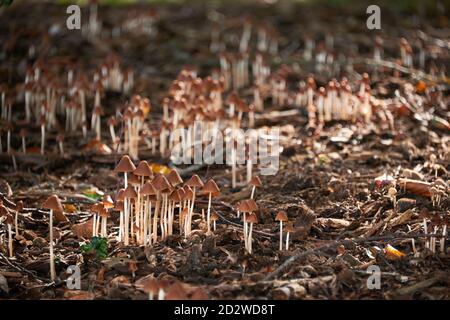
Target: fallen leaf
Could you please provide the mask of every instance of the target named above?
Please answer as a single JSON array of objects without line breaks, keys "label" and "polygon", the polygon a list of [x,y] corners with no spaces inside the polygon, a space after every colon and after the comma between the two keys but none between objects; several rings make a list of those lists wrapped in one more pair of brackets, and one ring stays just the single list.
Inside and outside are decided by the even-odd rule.
[{"label": "fallen leaf", "polygon": [[431,193],[429,189],[430,187],[430,183],[425,182],[416,180],[408,179],[401,179],[403,178],[399,179],[399,183],[400,187],[416,195],[424,197],[431,197]]},{"label": "fallen leaf", "polygon": [[386,258],[388,258],[390,260],[396,260],[401,258],[405,256],[405,254],[388,244],[385,248],[384,251]]}]

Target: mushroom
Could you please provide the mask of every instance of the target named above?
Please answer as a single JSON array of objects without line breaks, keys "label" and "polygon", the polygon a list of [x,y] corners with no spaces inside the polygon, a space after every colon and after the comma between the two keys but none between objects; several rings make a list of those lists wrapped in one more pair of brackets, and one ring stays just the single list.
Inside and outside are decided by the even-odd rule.
[{"label": "mushroom", "polygon": [[15,231],[16,235],[19,235],[18,226],[18,214],[22,212],[24,207],[23,202],[22,200],[18,200],[16,204],[15,221]]},{"label": "mushroom", "polygon": [[293,226],[291,225],[293,224],[288,224],[285,229],[286,235],[286,250],[289,250],[289,237],[290,233],[295,232],[295,230]]},{"label": "mushroom", "polygon": [[124,205],[123,200],[116,200],[116,202],[114,208],[115,211],[119,211],[120,212],[119,221],[119,228],[118,241],[121,242],[123,241],[123,233],[124,215],[123,217]]},{"label": "mushroom", "polygon": [[143,285],[144,293],[145,291],[148,295],[149,300],[154,300],[154,298],[155,294],[159,292],[159,287],[157,279],[156,279],[153,277],[149,277],[145,279]]},{"label": "mushroom", "polygon": [[[212,195],[216,196],[220,194],[220,190],[219,188],[213,179],[211,179],[207,181],[203,187],[203,193],[208,194],[209,196],[208,202],[207,217],[207,232],[210,233],[210,225],[211,205]],[[214,229],[215,231],[215,226]]]},{"label": "mushroom", "polygon": [[246,250],[248,251],[248,241],[247,243],[248,235],[248,228],[247,224],[246,213],[248,213],[252,212],[251,208],[249,207],[249,203],[245,200],[239,204],[238,209],[242,214],[243,225],[244,229],[244,242]]},{"label": "mushroom", "polygon": [[187,186],[192,187],[192,197],[190,211],[188,219],[189,223],[188,224],[189,229],[188,232],[190,232],[191,223],[194,207],[195,204],[196,190],[197,187],[203,187],[204,184],[198,175],[194,174],[186,183]]},{"label": "mushroom", "polygon": [[41,155],[44,155],[45,143],[45,133],[46,119],[44,115],[42,115],[40,119],[41,135]]},{"label": "mushroom", "polygon": [[137,194],[134,188],[130,185],[124,190],[124,210],[125,208],[124,217],[124,241],[125,245],[129,245],[130,227],[130,223],[133,224],[132,218],[130,217],[131,207],[131,201],[136,199],[137,195]]},{"label": "mushroom", "polygon": [[[115,172],[120,173],[124,173],[124,188],[127,189],[128,185],[128,173],[133,172],[136,168],[135,166],[128,155],[124,155],[119,162],[114,170]],[[128,222],[129,224],[129,205],[128,201],[129,197],[125,197],[124,200],[124,220],[125,226],[124,231],[126,231],[124,234],[126,243],[128,244],[128,227],[126,223]]]},{"label": "mushroom", "polygon": [[107,237],[107,219],[110,215],[108,211],[109,209],[113,209],[114,207],[114,203],[110,195],[104,195],[102,199],[103,208],[99,213],[102,218],[102,229],[101,227],[102,232],[101,233],[102,237]]},{"label": "mushroom", "polygon": [[250,213],[247,221],[250,225],[248,234],[247,243],[248,250],[249,254],[252,254],[252,237],[253,225],[254,223],[258,223],[258,221],[257,217],[255,213]]},{"label": "mushroom", "polygon": [[210,219],[213,223],[213,231],[216,231],[216,222],[219,218],[219,217],[214,211],[211,215]]},{"label": "mushroom", "polygon": [[65,138],[63,133],[59,133],[56,138],[56,139],[58,143],[60,155],[63,156],[64,154],[64,146],[63,148],[64,138]]},{"label": "mushroom", "polygon": [[22,128],[19,133],[21,138],[22,144],[22,151],[25,155],[26,153],[26,138],[28,135],[28,130],[27,130],[24,128]]},{"label": "mushroom", "polygon": [[143,243],[145,247],[147,245],[147,241],[150,241],[150,245],[151,243],[151,238],[148,238],[149,232],[151,230],[152,208],[152,201],[150,200],[150,196],[156,196],[157,192],[151,182],[147,182],[141,187],[140,191],[140,195],[144,197],[143,209],[144,213],[143,222]]},{"label": "mushroom", "polygon": [[395,212],[396,208],[396,200],[397,190],[393,187],[392,187],[388,189],[388,195],[393,204],[394,210]]},{"label": "mushroom", "polygon": [[[144,185],[145,179],[146,177],[151,178],[153,177],[153,173],[152,170],[147,161],[143,160],[145,161],[141,161],[133,172],[133,173],[138,179],[140,176],[140,181],[137,185],[137,195],[138,193],[137,202],[135,208],[136,223],[138,227],[142,227],[142,222],[144,213],[142,207],[143,203],[142,205],[140,190],[143,185]],[[139,235],[139,239],[141,236],[143,235]]]},{"label": "mushroom", "polygon": [[53,241],[53,213],[54,211],[63,212],[63,208],[59,199],[57,195],[50,195],[42,205],[42,208],[49,210],[50,210],[49,219],[49,231],[50,233],[49,238],[50,246],[50,270],[51,280],[54,281],[56,277],[55,266],[54,262]]},{"label": "mushroom", "polygon": [[280,240],[279,249],[281,252],[283,244],[282,239],[283,226],[283,222],[287,222],[288,220],[288,216],[287,218],[286,212],[282,211],[279,211],[276,216],[275,219],[275,220],[280,222]]},{"label": "mushroom", "polygon": [[182,199],[179,190],[175,189],[170,195],[170,202],[171,200],[170,207],[171,208],[169,211],[169,227],[168,234],[171,235],[173,234],[174,210],[177,202],[179,205],[179,212],[181,217],[181,212],[182,208],[181,207],[181,203]]},{"label": "mushroom", "polygon": [[259,177],[257,176],[253,176],[249,182],[249,183],[252,187],[251,197],[249,198],[253,199],[254,197],[256,187],[261,187],[262,185],[262,183]]},{"label": "mushroom", "polygon": [[[161,174],[157,174],[153,180],[152,183],[157,192],[156,196],[157,198],[153,221],[153,240],[156,241],[157,239],[157,223],[158,215],[160,215],[161,236],[163,240],[165,237],[165,214],[167,209],[166,205],[168,196],[168,192],[171,186],[167,179]],[[162,204],[161,201],[161,195],[162,197]]]}]

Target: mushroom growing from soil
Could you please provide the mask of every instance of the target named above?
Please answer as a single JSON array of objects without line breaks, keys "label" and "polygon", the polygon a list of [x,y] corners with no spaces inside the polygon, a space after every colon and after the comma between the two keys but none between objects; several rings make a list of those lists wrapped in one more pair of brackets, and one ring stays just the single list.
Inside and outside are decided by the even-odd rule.
[{"label": "mushroom growing from soil", "polygon": [[286,250],[289,250],[289,237],[290,233],[295,232],[295,230],[292,224],[288,224],[290,225],[287,225],[285,229],[286,235]]},{"label": "mushroom growing from soil", "polygon": [[388,191],[388,195],[393,204],[394,210],[395,212],[396,208],[396,199],[397,191],[394,187],[390,187]]},{"label": "mushroom growing from soil", "polygon": [[42,204],[42,208],[49,210],[50,210],[49,219],[49,229],[50,257],[50,270],[51,280],[54,281],[56,277],[55,265],[54,263],[53,240],[53,213],[54,211],[63,212],[63,208],[59,199],[57,195],[52,195]]},{"label": "mushroom growing from soil", "polygon": [[250,181],[249,183],[252,187],[251,197],[249,198],[253,199],[254,197],[256,187],[261,187],[262,185],[262,183],[259,177],[257,176],[253,176]]},{"label": "mushroom growing from soil", "polygon": [[192,195],[191,206],[189,211],[188,220],[188,233],[190,232],[192,217],[194,209],[196,193],[196,188],[203,187],[204,184],[198,175],[194,174],[186,183],[187,186],[192,187]]},{"label": "mushroom growing from soil", "polygon": [[[128,155],[124,155],[119,162],[114,170],[115,172],[120,173],[124,173],[124,189],[127,189],[128,185],[128,173],[133,172],[136,168],[135,166]],[[124,200],[124,235],[126,243],[127,245],[128,243],[128,227],[126,223],[127,222],[129,222],[129,205],[128,200],[129,202],[129,197],[125,197]]]},{"label": "mushroom growing from soil", "polygon": [[215,233],[216,229],[216,222],[219,218],[219,216],[214,212],[212,213],[210,218],[213,223],[213,230]]},{"label": "mushroom growing from soil", "polygon": [[248,234],[247,245],[249,254],[252,254],[252,240],[253,224],[258,223],[258,221],[257,217],[255,213],[251,213],[248,217],[248,219],[247,221],[250,225]]},{"label": "mushroom growing from soil", "polygon": [[154,298],[155,294],[159,292],[159,287],[157,279],[156,279],[153,277],[149,277],[145,279],[143,285],[144,293],[145,291],[148,295],[148,299],[150,300],[154,300]]},{"label": "mushroom growing from soil", "polygon": [[16,235],[19,235],[18,226],[18,214],[22,212],[24,207],[23,202],[22,200],[18,200],[16,204],[15,221],[15,231]]},{"label": "mushroom growing from soil", "polygon": [[[211,208],[211,204],[212,196],[216,196],[220,194],[220,190],[219,188],[213,179],[211,179],[207,181],[203,187],[203,193],[208,194],[208,199],[207,220],[207,232],[210,233],[210,226]],[[215,231],[215,226],[214,229]]]},{"label": "mushroom growing from soil", "polygon": [[283,227],[283,222],[287,222],[288,220],[288,216],[287,218],[286,212],[282,211],[279,211],[276,216],[275,219],[277,221],[279,221],[280,225],[280,240],[279,249],[281,252],[283,245],[282,237]]}]

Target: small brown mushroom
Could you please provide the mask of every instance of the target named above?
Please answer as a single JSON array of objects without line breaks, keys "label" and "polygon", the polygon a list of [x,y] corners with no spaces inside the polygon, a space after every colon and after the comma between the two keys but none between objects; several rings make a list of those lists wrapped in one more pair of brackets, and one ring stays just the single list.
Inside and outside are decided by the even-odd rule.
[{"label": "small brown mushroom", "polygon": [[282,238],[283,226],[283,222],[287,222],[288,220],[288,216],[287,218],[286,212],[283,211],[279,211],[276,216],[275,219],[275,220],[280,222],[280,242],[279,249],[281,252],[283,245]]}]

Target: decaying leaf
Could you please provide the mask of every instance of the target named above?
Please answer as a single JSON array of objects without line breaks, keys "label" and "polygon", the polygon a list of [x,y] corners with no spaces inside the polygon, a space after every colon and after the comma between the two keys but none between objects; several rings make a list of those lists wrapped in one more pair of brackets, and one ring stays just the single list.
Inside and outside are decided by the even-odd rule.
[{"label": "decaying leaf", "polygon": [[408,179],[399,179],[399,183],[400,187],[416,195],[424,197],[431,197],[431,193],[429,189],[430,187],[430,183],[425,182],[416,180]]},{"label": "decaying leaf", "polygon": [[405,256],[406,255],[389,244],[387,244],[384,250],[384,253],[387,259],[394,260],[400,259],[401,258]]}]

